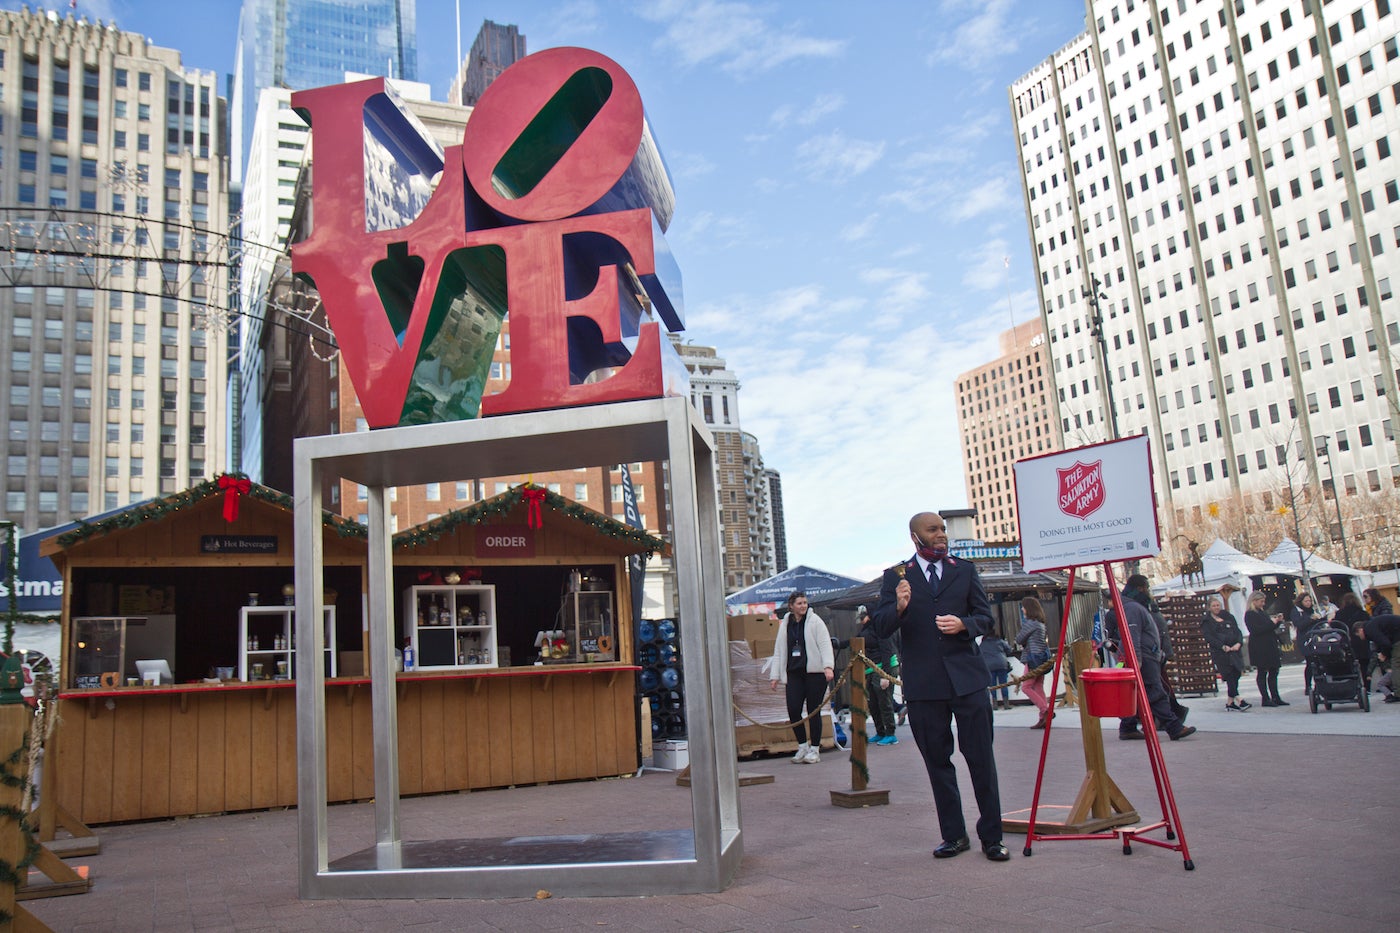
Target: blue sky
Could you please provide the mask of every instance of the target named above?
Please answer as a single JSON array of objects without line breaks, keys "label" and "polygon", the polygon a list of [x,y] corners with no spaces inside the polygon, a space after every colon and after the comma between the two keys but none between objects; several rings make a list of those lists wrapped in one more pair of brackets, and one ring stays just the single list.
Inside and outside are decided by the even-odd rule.
[{"label": "blue sky", "polygon": [[[483,18],[520,26],[531,52],[557,45],[585,46],[615,58],[635,79],[675,178],[678,211],[667,236],[684,276],[688,339],[717,347],[741,381],[741,427],[759,437],[766,463],[782,472],[789,561],[866,579],[908,553],[907,520],[912,511],[967,505],[953,385],[957,375],[995,356],[997,333],[1037,314],[1034,282],[1007,98],[1008,85],[1084,29],[1081,0],[915,0],[883,3],[648,0],[641,2],[461,0],[462,47],[468,47]],[[78,0],[78,10],[182,52],[186,66],[231,73],[238,0]],[[419,75],[442,100],[457,63],[454,0],[418,0]],[[67,11],[67,1],[42,4]]]}]

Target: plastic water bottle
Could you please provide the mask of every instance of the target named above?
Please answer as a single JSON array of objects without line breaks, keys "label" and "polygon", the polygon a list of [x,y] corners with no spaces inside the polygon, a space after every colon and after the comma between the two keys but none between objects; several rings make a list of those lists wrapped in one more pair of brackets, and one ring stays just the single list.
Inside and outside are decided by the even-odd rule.
[{"label": "plastic water bottle", "polygon": [[405,647],[402,652],[403,658],[403,670],[408,671],[414,670],[415,665],[415,653],[413,647]]}]

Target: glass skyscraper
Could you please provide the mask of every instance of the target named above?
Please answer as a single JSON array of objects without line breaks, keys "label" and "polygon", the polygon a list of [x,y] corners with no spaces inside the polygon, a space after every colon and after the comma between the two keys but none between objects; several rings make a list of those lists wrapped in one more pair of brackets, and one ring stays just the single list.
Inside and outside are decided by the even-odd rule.
[{"label": "glass skyscraper", "polygon": [[241,13],[232,105],[234,155],[236,160],[232,177],[241,180],[260,90],[273,87],[298,90],[342,82],[346,71],[417,81],[416,0],[244,0]]}]

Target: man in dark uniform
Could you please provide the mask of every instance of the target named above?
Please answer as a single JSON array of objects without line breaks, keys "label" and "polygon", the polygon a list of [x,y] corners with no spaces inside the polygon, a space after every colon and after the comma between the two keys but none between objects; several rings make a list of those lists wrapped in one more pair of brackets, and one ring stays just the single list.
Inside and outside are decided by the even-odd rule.
[{"label": "man in dark uniform", "polygon": [[993,716],[988,690],[989,676],[975,640],[992,630],[993,620],[986,594],[973,563],[949,557],[946,525],[937,512],[915,514],[909,525],[916,555],[885,571],[879,603],[874,614],[875,629],[882,638],[901,633],[903,652],[902,681],[912,734],[925,762],[934,795],[942,841],[933,851],[934,858],[950,858],[970,848],[952,755],[954,744],[952,721],[956,718],[959,746],[969,770],[980,814],[976,829],[985,856],[994,861],[1008,861],[1009,851],[1003,843],[998,783],[993,750]]}]

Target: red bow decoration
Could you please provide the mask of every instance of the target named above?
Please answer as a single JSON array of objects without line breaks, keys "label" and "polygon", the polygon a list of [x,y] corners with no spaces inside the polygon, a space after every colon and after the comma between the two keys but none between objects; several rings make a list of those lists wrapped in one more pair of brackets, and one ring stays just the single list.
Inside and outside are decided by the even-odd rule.
[{"label": "red bow decoration", "polygon": [[233,522],[237,520],[239,513],[239,500],[241,496],[249,493],[251,489],[251,481],[246,478],[240,478],[227,474],[218,477],[218,487],[224,491],[223,516],[226,521]]},{"label": "red bow decoration", "polygon": [[543,524],[541,507],[546,495],[546,489],[538,487],[524,488],[522,493],[528,505],[527,518],[527,526],[532,529],[541,529]]}]

